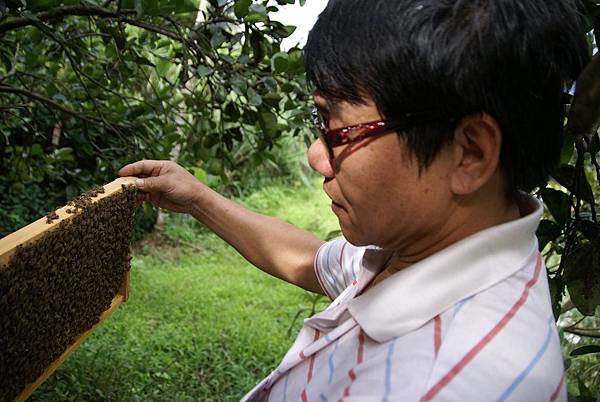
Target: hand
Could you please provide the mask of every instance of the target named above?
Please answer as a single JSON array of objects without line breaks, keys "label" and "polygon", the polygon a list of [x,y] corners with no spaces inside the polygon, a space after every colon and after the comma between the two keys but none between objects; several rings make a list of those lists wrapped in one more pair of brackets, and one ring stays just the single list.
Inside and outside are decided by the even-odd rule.
[{"label": "hand", "polygon": [[191,209],[195,202],[198,194],[205,186],[186,170],[175,162],[167,161],[144,160],[124,166],[119,172],[119,176],[132,176],[140,178],[136,181],[136,185],[140,191],[140,198],[144,201],[148,201],[159,207],[168,209],[175,212],[184,213],[190,213]]}]

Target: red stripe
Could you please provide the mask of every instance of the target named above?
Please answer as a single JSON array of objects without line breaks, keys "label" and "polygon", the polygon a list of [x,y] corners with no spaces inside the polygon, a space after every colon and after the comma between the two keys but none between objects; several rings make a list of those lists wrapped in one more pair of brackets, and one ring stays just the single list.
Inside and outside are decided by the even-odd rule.
[{"label": "red stripe", "polygon": [[[358,340],[359,343],[357,351],[357,366],[363,362],[364,358],[364,348],[365,338],[364,334],[362,330],[359,331]],[[357,377],[356,373],[355,373],[354,369],[350,369],[348,373],[350,380],[350,384],[345,388],[343,396],[338,402],[343,402],[343,398],[350,396],[350,390],[352,385],[355,381]]]},{"label": "red stripe", "polygon": [[[306,385],[307,387],[310,383],[313,377],[313,373],[316,355],[314,352],[311,356],[309,363],[309,368],[307,376],[307,381]],[[306,387],[305,387],[301,394],[301,398],[302,402],[308,402]],[[319,339],[321,334],[319,330],[315,330],[315,332],[313,342],[315,342]],[[300,355],[303,360],[304,358],[304,353],[300,351]]]},{"label": "red stripe", "polygon": [[434,352],[436,357],[437,357],[441,344],[441,318],[439,315],[434,318]]},{"label": "red stripe", "polygon": [[564,383],[564,381],[565,373],[563,372],[562,376],[556,389],[551,396],[550,401],[551,402],[555,402],[558,397],[560,390],[561,390]]},{"label": "red stripe", "polygon": [[[313,353],[311,357],[309,365],[309,369],[307,379],[307,384],[311,382],[313,375],[314,366],[316,355],[316,353]],[[319,339],[320,335],[320,331],[319,330],[315,330],[315,334],[313,342],[315,342]]]},{"label": "red stripe", "polygon": [[359,333],[359,344],[357,354],[357,365],[362,363],[363,362],[364,354],[364,347],[365,339],[364,334],[361,329]]},{"label": "red stripe", "polygon": [[420,399],[421,402],[430,401],[464,368],[507,324],[512,319],[528,298],[530,288],[538,281],[541,268],[541,257],[538,255],[535,271],[533,277],[527,282],[523,291],[520,297],[506,314],[461,360]]}]

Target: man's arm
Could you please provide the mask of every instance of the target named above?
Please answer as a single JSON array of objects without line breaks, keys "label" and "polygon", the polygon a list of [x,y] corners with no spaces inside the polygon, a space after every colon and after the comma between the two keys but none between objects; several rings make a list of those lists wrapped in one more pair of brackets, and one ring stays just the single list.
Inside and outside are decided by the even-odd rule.
[{"label": "man's arm", "polygon": [[200,182],[182,167],[173,162],[165,161],[150,161],[146,160],[127,165],[118,173],[122,176],[135,176],[143,179],[137,183],[143,199],[163,208],[182,213],[189,213],[212,230],[232,246],[250,262],[265,272],[310,291],[323,293],[314,272],[314,258],[318,249],[324,243],[308,231],[296,227],[275,218],[255,213],[224,197]]}]

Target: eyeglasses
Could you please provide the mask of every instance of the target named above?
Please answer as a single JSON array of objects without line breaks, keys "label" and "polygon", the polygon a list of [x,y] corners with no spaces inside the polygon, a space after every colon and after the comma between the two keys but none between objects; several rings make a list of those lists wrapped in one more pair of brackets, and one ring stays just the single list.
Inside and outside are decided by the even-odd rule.
[{"label": "eyeglasses", "polygon": [[388,120],[373,121],[364,123],[357,124],[332,130],[328,129],[328,121],[319,111],[316,107],[311,110],[311,116],[314,124],[317,130],[318,137],[322,140],[327,147],[329,158],[333,160],[333,148],[350,143],[360,141],[366,138],[388,133],[402,128],[402,125],[394,121]]}]

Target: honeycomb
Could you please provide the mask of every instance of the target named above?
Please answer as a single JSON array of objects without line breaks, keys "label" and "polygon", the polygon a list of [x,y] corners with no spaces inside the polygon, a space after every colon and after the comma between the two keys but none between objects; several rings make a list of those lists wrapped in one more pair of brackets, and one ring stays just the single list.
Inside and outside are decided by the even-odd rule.
[{"label": "honeycomb", "polygon": [[[129,246],[134,220],[136,189],[133,185],[123,186],[121,191],[92,202],[93,198],[105,191],[102,187],[82,195],[69,202],[66,213],[70,215],[68,219],[55,223],[56,227],[45,232],[43,236],[29,244],[18,246],[6,265],[0,267],[0,402],[13,401],[28,384],[35,381],[51,363],[57,359],[77,337],[97,323],[102,312],[109,308],[114,297],[120,290],[125,273],[130,269],[130,255]],[[46,216],[48,225],[58,218],[57,212],[52,212]]]}]

